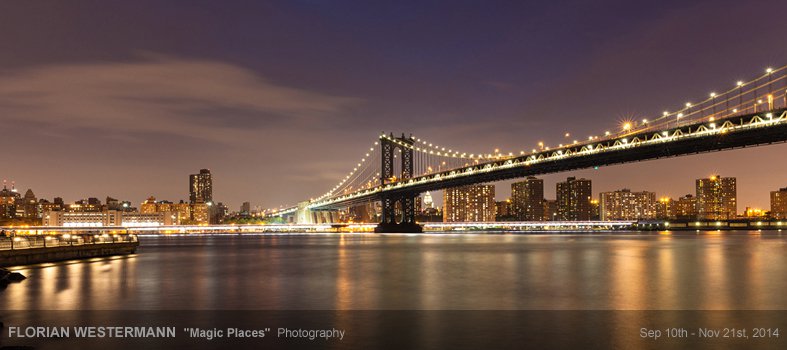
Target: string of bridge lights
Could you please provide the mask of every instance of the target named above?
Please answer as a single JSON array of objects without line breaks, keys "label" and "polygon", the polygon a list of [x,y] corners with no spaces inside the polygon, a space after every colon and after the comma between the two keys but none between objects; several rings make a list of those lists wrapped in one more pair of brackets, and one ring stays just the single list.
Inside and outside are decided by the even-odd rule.
[{"label": "string of bridge lights", "polygon": [[[384,138],[396,144],[413,150],[421,153],[452,158],[475,160],[488,158],[489,159],[496,158],[501,155],[497,149],[495,154],[489,154],[461,152],[435,144],[419,138],[413,138],[413,143],[411,144],[381,133],[381,138]],[[509,156],[513,156],[513,153],[509,153]]]},{"label": "string of bridge lights", "polygon": [[318,201],[326,198],[331,196],[353,177],[363,165],[362,173],[367,167],[370,162],[365,161],[374,154],[375,148],[380,144],[376,140],[369,149],[368,153],[365,153],[364,157],[362,157],[355,167],[335,186],[330,190],[324,194],[316,198],[312,198],[312,201]]},{"label": "string of bridge lights", "polygon": [[[636,121],[626,121],[622,123],[620,131],[613,133],[608,130],[603,133],[602,139],[619,136],[619,133],[633,132],[637,127],[656,127],[663,123],[668,123],[672,120],[689,120],[691,116],[700,115],[704,117],[704,113],[711,108],[715,108],[722,104],[726,106],[737,96],[739,97],[753,92],[762,87],[762,84],[744,91],[744,88],[767,78],[769,84],[785,79],[787,76],[783,75],[774,80],[774,74],[787,69],[787,65],[774,69],[769,67],[765,70],[765,74],[747,82],[737,80],[735,87],[718,94],[714,92],[709,93],[709,97],[696,104],[687,101],[683,108],[672,112],[664,111],[660,117],[650,120],[643,118],[638,126]],[[398,145],[426,155],[471,160],[476,161],[484,159],[498,159],[508,157],[515,157],[514,152],[510,152],[506,155],[496,149],[494,154],[471,153],[456,151],[419,138],[411,138],[413,142],[404,142],[394,137],[382,133],[379,137]],[[368,169],[369,165],[368,159],[372,157],[380,142],[374,142],[360,162],[335,186],[323,195],[312,199],[318,201],[332,196],[339,190],[351,185],[355,179],[354,176],[360,175]],[[542,141],[538,143],[538,148],[533,148],[530,153],[534,154],[543,151],[549,151],[550,147]],[[584,143],[575,139],[567,144],[559,144],[557,149]],[[592,142],[597,140],[601,137],[590,135],[586,141]],[[380,173],[370,175],[372,180],[366,181],[367,184],[373,182]],[[759,104],[764,103],[755,97],[752,101],[748,99],[745,103],[755,102]],[[702,106],[709,103],[710,105],[692,111],[691,107]],[[772,103],[773,96],[769,91],[768,102]],[[720,111],[724,113],[729,113],[730,109],[728,107]],[[527,154],[524,150],[519,152],[519,156]],[[567,132],[564,137],[568,138],[572,135]],[[737,109],[732,109],[732,113],[738,113]],[[739,104],[744,104],[744,101],[738,101]],[[711,122],[715,116],[711,116]],[[731,96],[734,92],[735,96]]]},{"label": "string of bridge lights", "polygon": [[[415,137],[413,144],[406,143],[382,133],[381,137],[398,145],[426,154],[453,158],[457,158],[474,160],[494,157],[490,154],[486,156],[480,154],[477,155],[473,153],[468,156],[466,152],[462,152],[454,151]],[[337,193],[338,190],[342,189],[345,184],[352,184],[353,176],[361,173],[368,168],[368,164],[367,159],[373,155],[380,142],[375,141],[369,149],[369,153],[365,154],[356,165],[338,184],[322,195],[312,199],[312,201],[318,201],[329,197]],[[379,172],[371,176],[373,180],[375,176],[379,176]],[[368,183],[368,181],[363,182]]]},{"label": "string of bridge lights", "polygon": [[[721,93],[710,92],[707,98],[697,103],[686,102],[683,108],[673,111],[663,111],[661,116],[651,120],[643,118],[638,126],[643,128],[656,127],[675,121],[683,121],[690,120],[692,116],[703,116],[709,109],[724,108],[716,112],[727,113],[738,113],[737,108],[730,109],[726,106],[733,102],[743,106],[751,102],[755,105],[766,103],[773,103],[773,96],[771,92],[767,95],[767,101],[755,98],[744,101],[734,101],[735,97],[749,94],[763,87],[763,85],[752,85],[767,78],[767,85],[787,79],[787,75],[783,75],[773,80],[773,76],[777,73],[787,69],[787,65],[775,69],[770,67],[765,69],[765,74],[746,82],[740,80],[736,82],[734,87]],[[612,132],[608,130],[603,133],[602,139],[617,137],[619,133],[633,132],[637,127],[637,121],[631,120],[622,122],[620,132]],[[549,151],[550,147],[545,145],[543,141],[539,141],[538,149],[533,148],[530,153],[536,153],[540,151]],[[559,144],[557,148],[567,147],[582,143],[575,139],[565,144]],[[592,141],[599,140],[599,136],[590,135],[586,141]],[[692,107],[702,106],[709,103],[709,105],[692,110]],[[567,132],[564,137],[569,138],[571,134]],[[525,155],[526,151],[521,151],[519,155]],[[712,122],[715,116],[709,116]],[[750,85],[748,90],[743,89]]]}]

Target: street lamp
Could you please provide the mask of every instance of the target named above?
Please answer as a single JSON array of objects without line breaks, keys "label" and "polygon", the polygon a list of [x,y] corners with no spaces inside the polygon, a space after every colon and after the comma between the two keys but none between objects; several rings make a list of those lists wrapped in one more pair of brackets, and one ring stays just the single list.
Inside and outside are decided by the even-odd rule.
[{"label": "street lamp", "polygon": [[737,85],[739,89],[739,101],[738,108],[741,108],[741,111],[743,111],[742,104],[742,90],[743,82],[738,80]]},{"label": "street lamp", "polygon": [[712,106],[712,116],[715,117],[715,100],[716,94],[715,92],[711,92],[710,94]]},{"label": "street lamp", "polygon": [[770,95],[772,92],[772,75],[773,69],[769,67],[769,68],[766,69],[766,74],[768,75],[769,93]]}]

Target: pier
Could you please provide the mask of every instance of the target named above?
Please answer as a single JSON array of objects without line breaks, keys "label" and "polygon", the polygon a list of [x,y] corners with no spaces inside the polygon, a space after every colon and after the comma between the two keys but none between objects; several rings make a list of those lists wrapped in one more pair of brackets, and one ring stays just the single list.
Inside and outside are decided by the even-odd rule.
[{"label": "pier", "polygon": [[132,254],[136,252],[139,243],[136,235],[127,233],[119,233],[105,230],[75,231],[68,232],[58,231],[34,235],[18,235],[16,231],[7,230],[5,235],[0,237],[0,266],[28,265],[33,264],[68,260]]}]

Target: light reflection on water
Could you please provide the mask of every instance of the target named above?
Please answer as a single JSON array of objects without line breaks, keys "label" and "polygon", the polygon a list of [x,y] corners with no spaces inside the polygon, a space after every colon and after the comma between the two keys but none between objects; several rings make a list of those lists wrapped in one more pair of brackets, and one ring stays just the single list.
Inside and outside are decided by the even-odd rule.
[{"label": "light reflection on water", "polygon": [[383,309],[462,310],[565,309],[672,310],[787,309],[787,238],[777,233],[726,232],[722,235],[687,233],[670,234],[516,235],[383,235],[363,234],[142,237],[138,255],[49,264],[15,269],[29,277],[25,282],[11,285],[1,293],[0,309],[12,310],[207,309],[302,309],[379,310]]}]

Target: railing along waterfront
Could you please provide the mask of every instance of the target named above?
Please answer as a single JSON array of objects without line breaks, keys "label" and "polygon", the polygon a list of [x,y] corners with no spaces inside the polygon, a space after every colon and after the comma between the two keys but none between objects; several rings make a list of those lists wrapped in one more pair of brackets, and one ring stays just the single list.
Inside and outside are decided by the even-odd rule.
[{"label": "railing along waterfront", "polygon": [[41,234],[37,235],[18,235],[13,231],[7,231],[4,235],[0,236],[0,250],[16,250],[46,248],[77,246],[84,246],[108,244],[119,243],[131,243],[138,242],[136,234],[115,234],[103,233],[100,231],[93,231],[74,233]]}]

